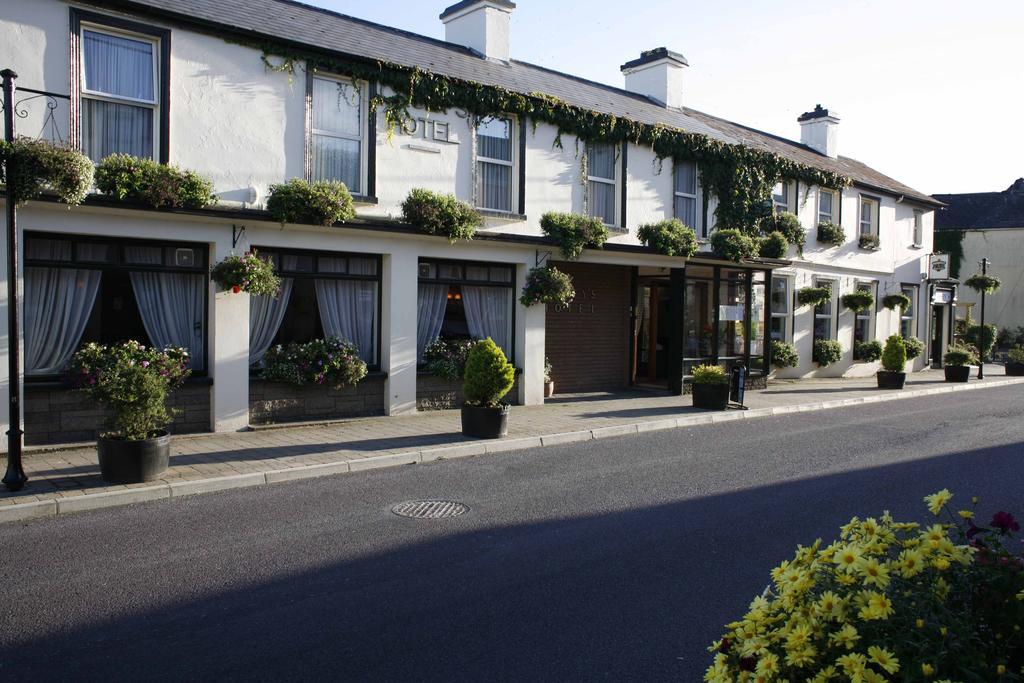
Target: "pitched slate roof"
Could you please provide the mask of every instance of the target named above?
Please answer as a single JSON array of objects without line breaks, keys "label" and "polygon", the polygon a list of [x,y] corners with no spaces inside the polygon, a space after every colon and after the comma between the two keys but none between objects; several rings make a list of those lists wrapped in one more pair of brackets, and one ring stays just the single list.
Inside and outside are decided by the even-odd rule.
[{"label": "pitched slate roof", "polygon": [[935,230],[991,229],[1024,228],[1024,178],[1020,178],[1003,192],[966,193],[962,194],[937,194],[933,197],[948,205],[945,209],[937,212],[935,216]]},{"label": "pitched slate roof", "polygon": [[669,109],[644,96],[520,61],[505,63],[485,59],[465,47],[288,0],[85,0],[89,4],[103,8],[154,15],[218,35],[238,35],[338,53],[344,56],[385,61],[409,67],[416,67],[458,79],[492,85],[525,94],[541,92],[586,109],[651,124],[661,124],[727,142],[750,145],[823,170],[838,172],[868,187],[930,205],[938,205],[934,199],[847,157],[832,159],[804,145],[689,109]]}]

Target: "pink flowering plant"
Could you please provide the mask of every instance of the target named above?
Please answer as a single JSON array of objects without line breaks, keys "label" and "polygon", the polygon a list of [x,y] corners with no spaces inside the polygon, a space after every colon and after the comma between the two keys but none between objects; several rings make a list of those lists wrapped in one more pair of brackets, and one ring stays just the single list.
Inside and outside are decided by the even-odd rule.
[{"label": "pink flowering plant", "polygon": [[116,344],[106,345],[87,342],[73,357],[67,369],[68,378],[72,385],[105,407],[109,413],[100,436],[134,441],[151,438],[171,421],[173,415],[166,405],[167,394],[179,388],[190,373],[188,351],[179,347],[168,347],[162,350],[146,346],[137,341],[131,340]]},{"label": "pink flowering plant", "polygon": [[897,522],[886,512],[878,518],[853,519],[842,528],[839,539],[826,546],[820,539],[808,547],[800,547],[792,560],[783,562],[771,572],[772,583],[753,600],[745,617],[727,625],[726,634],[709,648],[715,657],[703,680],[722,683],[743,681],[764,683],[788,681],[875,683],[884,681],[1017,682],[1024,680],[1024,562],[1018,522],[1008,511],[996,512],[987,525],[977,523],[976,502],[954,513],[948,505],[954,496],[945,489],[924,498],[935,523]]},{"label": "pink flowering plant", "polygon": [[259,257],[255,249],[241,256],[229,255],[215,265],[212,270],[211,277],[222,290],[229,290],[235,293],[246,292],[255,295],[265,295],[274,296],[279,292],[281,285],[280,278],[275,274],[273,265],[270,259]]},{"label": "pink flowering plant", "polygon": [[435,376],[451,381],[461,381],[465,375],[465,367],[469,354],[477,340],[469,339],[446,339],[438,338],[425,348],[423,356],[425,370]]},{"label": "pink flowering plant", "polygon": [[359,357],[357,347],[349,342],[332,337],[327,339],[318,339],[303,343],[291,343],[270,348],[264,358],[263,378],[269,381],[298,385],[326,385],[336,388],[357,384],[367,375],[367,364]]}]

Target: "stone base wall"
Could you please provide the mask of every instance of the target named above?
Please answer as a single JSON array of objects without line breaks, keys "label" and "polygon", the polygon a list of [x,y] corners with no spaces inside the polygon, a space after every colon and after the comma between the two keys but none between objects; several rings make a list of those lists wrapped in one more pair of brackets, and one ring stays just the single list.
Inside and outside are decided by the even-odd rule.
[{"label": "stone base wall", "polygon": [[[106,413],[84,394],[61,386],[35,386],[28,382],[25,386],[25,406],[24,415],[25,445],[44,445],[95,441]],[[188,383],[171,395],[168,404],[177,414],[169,428],[172,434],[205,432],[210,430],[210,405],[211,385],[207,383]]]},{"label": "stone base wall", "polygon": [[294,386],[282,383],[268,382],[254,378],[250,380],[249,399],[249,424],[259,425],[324,420],[384,415],[385,411],[384,389],[385,377],[381,376],[367,376],[356,386],[337,389],[327,386]]},{"label": "stone base wall", "polygon": [[[422,410],[443,410],[460,408],[464,400],[461,380],[451,381],[421,372],[417,377],[417,409]],[[517,403],[519,379],[517,375],[515,383],[504,400],[513,404]]]}]

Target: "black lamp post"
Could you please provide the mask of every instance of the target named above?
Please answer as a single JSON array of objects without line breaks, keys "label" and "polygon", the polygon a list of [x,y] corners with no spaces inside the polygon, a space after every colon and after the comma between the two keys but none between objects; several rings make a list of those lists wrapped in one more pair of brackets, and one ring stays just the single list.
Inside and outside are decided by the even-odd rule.
[{"label": "black lamp post", "polygon": [[[5,170],[8,181],[6,187],[7,259],[8,329],[9,429],[7,433],[8,439],[7,467],[3,482],[8,490],[14,492],[22,489],[27,481],[22,462],[22,438],[20,402],[20,346],[18,279],[18,240],[16,220],[16,209],[17,199],[12,189],[17,185],[9,181],[13,173],[12,167],[16,162],[9,154]],[[5,69],[0,72],[2,78],[4,125],[4,139],[10,143],[15,139],[14,108],[14,82],[18,75],[12,69]]]},{"label": "black lamp post", "polygon": [[[980,380],[984,379],[985,346],[985,336],[987,332],[985,325],[985,313],[986,291],[983,287],[981,290],[981,302],[980,325],[979,339],[980,353],[978,379]],[[982,275],[987,275],[987,268],[989,261],[986,257],[979,262],[982,269]]]}]

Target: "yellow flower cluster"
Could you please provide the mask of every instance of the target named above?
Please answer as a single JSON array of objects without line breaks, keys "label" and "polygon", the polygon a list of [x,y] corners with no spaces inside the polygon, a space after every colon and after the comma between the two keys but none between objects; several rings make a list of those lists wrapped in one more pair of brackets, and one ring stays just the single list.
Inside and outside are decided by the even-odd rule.
[{"label": "yellow flower cluster", "polygon": [[[924,528],[915,523],[898,523],[887,512],[879,518],[853,519],[841,529],[840,540],[825,546],[820,539],[771,571],[771,584],[750,605],[745,617],[727,625],[727,633],[709,649],[716,654],[703,679],[711,683],[791,681],[873,683],[891,680],[901,672],[901,663],[893,650],[890,635],[895,628],[920,629],[926,626],[920,616],[940,609],[951,588],[947,577],[952,567],[972,564],[973,548],[953,543],[949,535],[950,527],[939,523]],[[925,499],[932,514],[938,514],[953,496],[944,490]],[[921,674],[929,680],[942,673],[930,664],[921,666]]]}]

